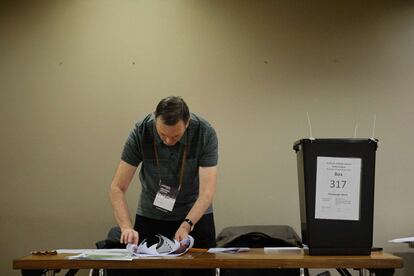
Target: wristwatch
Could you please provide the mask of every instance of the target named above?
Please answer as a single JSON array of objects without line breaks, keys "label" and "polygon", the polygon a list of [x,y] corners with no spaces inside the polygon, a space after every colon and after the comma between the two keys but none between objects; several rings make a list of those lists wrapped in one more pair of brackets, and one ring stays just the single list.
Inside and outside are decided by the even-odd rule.
[{"label": "wristwatch", "polygon": [[194,227],[194,223],[188,218],[184,219],[184,222],[187,222],[190,226],[190,231],[192,231]]}]

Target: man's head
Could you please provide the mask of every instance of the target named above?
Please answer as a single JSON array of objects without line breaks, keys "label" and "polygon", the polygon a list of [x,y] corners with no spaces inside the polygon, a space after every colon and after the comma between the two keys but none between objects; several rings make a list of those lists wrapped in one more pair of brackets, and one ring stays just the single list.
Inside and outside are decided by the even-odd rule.
[{"label": "man's head", "polygon": [[161,100],[158,104],[155,111],[156,129],[161,139],[166,145],[171,146],[175,145],[181,138],[184,134],[189,122],[190,114],[189,110],[187,105],[181,97],[171,96]]}]

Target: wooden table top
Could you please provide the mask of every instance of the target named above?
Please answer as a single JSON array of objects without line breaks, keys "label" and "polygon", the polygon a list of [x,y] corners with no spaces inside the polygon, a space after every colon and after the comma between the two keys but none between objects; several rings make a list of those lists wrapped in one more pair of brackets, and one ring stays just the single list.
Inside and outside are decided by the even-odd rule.
[{"label": "wooden table top", "polygon": [[152,257],[136,259],[132,261],[78,260],[71,260],[66,257],[71,254],[59,254],[52,256],[45,256],[31,255],[13,260],[13,269],[80,269],[103,268],[126,269],[155,268],[262,268],[374,268],[399,268],[403,267],[403,262],[401,258],[388,253],[378,252],[374,252],[369,256],[311,256],[304,254],[303,250],[287,251],[266,251],[254,248],[247,252],[242,252],[234,254],[226,253],[210,253],[204,252],[188,253],[179,257]]}]

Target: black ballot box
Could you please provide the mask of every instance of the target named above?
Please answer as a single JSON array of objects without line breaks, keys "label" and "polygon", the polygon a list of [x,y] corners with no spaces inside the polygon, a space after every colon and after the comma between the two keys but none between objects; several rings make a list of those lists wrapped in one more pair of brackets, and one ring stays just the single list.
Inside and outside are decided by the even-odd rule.
[{"label": "black ballot box", "polygon": [[372,138],[368,139],[315,139],[303,139],[295,142],[293,147],[297,156],[297,164],[300,202],[300,209],[302,240],[309,248],[309,255],[370,255],[372,246],[374,201],[375,165],[375,160],[378,140]]}]

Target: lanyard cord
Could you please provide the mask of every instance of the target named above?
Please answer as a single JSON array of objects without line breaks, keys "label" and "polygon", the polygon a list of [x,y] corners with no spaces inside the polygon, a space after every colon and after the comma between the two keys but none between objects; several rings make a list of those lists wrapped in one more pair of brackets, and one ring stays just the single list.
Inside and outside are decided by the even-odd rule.
[{"label": "lanyard cord", "polygon": [[[178,191],[180,191],[182,185],[183,179],[184,169],[185,165],[185,161],[187,154],[188,136],[188,132],[186,135],[186,144],[185,144],[183,153],[181,165],[180,169],[179,184]],[[159,160],[158,153],[155,140],[155,136],[154,134],[153,144],[156,161],[157,166],[160,179],[161,179],[160,164]]]}]

